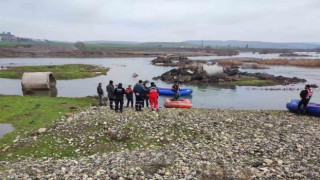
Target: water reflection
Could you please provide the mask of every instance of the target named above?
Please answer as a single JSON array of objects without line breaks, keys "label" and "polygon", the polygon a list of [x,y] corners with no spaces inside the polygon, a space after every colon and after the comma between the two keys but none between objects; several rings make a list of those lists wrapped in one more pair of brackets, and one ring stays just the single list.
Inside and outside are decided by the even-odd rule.
[{"label": "water reflection", "polygon": [[0,138],[1,138],[6,134],[12,132],[14,129],[12,125],[10,124],[1,124],[0,122]]},{"label": "water reflection", "polygon": [[34,96],[44,96],[53,97],[57,97],[58,93],[58,89],[55,87],[52,88],[48,90],[22,90],[24,97],[25,95]]}]

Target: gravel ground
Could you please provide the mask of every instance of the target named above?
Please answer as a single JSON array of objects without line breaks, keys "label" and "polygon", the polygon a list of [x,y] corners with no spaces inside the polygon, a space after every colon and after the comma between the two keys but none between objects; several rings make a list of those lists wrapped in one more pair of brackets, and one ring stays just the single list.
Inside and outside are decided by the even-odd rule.
[{"label": "gravel ground", "polygon": [[[320,118],[308,116],[300,116],[284,111],[249,111],[206,109],[163,109],[159,112],[152,112],[148,110],[141,112],[136,112],[130,109],[125,109],[124,113],[116,113],[105,107],[91,107],[78,114],[64,117],[57,121],[49,128],[24,139],[15,140],[12,146],[0,150],[4,152],[8,149],[24,144],[37,144],[37,142],[53,144],[52,148],[64,148],[72,151],[72,157],[66,157],[53,153],[41,155],[39,151],[40,159],[34,152],[29,156],[19,158],[19,161],[0,161],[0,179],[155,179],[318,179],[320,175]],[[41,142],[47,137],[54,137],[48,142]]]}]

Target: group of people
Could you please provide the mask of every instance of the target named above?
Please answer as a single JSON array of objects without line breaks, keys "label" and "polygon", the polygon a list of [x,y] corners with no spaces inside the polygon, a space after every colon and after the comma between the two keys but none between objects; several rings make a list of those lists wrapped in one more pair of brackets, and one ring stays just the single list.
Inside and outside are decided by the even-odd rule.
[{"label": "group of people", "polygon": [[[150,82],[150,87],[147,87],[146,82],[142,82],[142,80],[138,80],[140,81],[132,88],[130,84],[125,90],[123,87],[122,83],[120,83],[115,87],[112,80],[110,80],[108,85],[106,87],[107,96],[109,100],[109,104],[111,109],[113,109],[117,112],[122,112],[123,110],[124,98],[125,96],[127,100],[127,106],[128,108],[130,104],[133,109],[133,98],[135,95],[135,110],[137,111],[141,111],[145,103],[146,107],[149,107],[149,103],[150,103],[150,107],[152,111],[156,110],[159,111],[158,100],[159,94],[159,90],[154,82]],[[99,82],[97,89],[99,100],[100,105],[102,105],[104,93],[101,82],[100,84]],[[113,103],[115,103],[115,107],[114,109]]]},{"label": "group of people", "polygon": [[[150,101],[151,110],[154,111],[155,109],[159,111],[158,100],[159,94],[159,90],[154,82],[151,82],[149,87],[146,86],[146,82],[142,82],[141,80],[135,85],[133,89],[130,84],[125,90],[120,82],[115,88],[111,79],[109,83],[106,87],[107,94],[109,101],[111,110],[113,108],[113,104],[115,101],[115,111],[119,112],[123,112],[124,96],[126,96],[127,102],[127,107],[131,106],[133,109],[133,97],[135,94],[135,110],[140,112],[146,103],[146,107],[149,107],[149,103]],[[310,85],[306,85],[304,90],[300,91],[300,96],[301,100],[298,104],[298,113],[305,113],[308,104],[313,94],[313,92]],[[102,83],[99,83],[97,89],[99,100],[101,106],[103,101],[104,92],[102,88]],[[173,100],[178,100],[180,95],[179,92],[180,89],[177,81],[172,87],[172,89],[175,93]],[[303,106],[303,109],[300,107]]]}]

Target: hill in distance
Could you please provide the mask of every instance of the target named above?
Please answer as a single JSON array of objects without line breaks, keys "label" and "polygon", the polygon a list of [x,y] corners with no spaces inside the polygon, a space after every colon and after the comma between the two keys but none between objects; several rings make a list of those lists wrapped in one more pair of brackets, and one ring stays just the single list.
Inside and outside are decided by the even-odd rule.
[{"label": "hill in distance", "polygon": [[272,42],[254,41],[246,41],[230,40],[226,41],[216,40],[191,40],[179,42],[147,42],[125,41],[106,41],[100,40],[102,41],[85,41],[84,43],[88,44],[109,45],[117,45],[122,47],[129,46],[127,47],[146,48],[199,48],[209,46],[213,48],[244,48],[246,47],[251,48],[286,49],[313,49],[320,48],[320,43],[307,43],[303,42],[281,43]]},{"label": "hill in distance", "polygon": [[214,40],[192,40],[188,41],[184,41],[184,43],[193,44],[193,45],[202,46],[203,43],[203,47],[207,46],[216,47],[237,47],[242,48],[246,47],[251,48],[260,48],[289,49],[311,49],[320,48],[320,43],[306,43],[302,42],[282,43],[269,42],[257,41],[246,41],[230,40],[226,41]]}]

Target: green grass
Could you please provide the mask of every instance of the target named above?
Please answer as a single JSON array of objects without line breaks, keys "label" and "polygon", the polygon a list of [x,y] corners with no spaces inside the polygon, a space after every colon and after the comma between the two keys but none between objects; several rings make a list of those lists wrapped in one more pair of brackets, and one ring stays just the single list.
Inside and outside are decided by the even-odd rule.
[{"label": "green grass", "polygon": [[[0,110],[1,112],[0,123],[8,124],[12,124],[16,130],[4,136],[0,141],[0,149],[9,145],[18,137],[22,138],[25,137],[30,136],[34,133],[40,128],[46,128],[51,126],[53,121],[58,120],[62,116],[63,116],[67,113],[72,112],[70,113],[78,112],[80,108],[88,106],[91,104],[91,98],[88,97],[84,98],[57,98],[43,97],[21,96],[8,96],[0,95]],[[31,152],[36,149],[29,148],[34,146],[30,144],[25,147],[20,147],[16,148],[15,154],[25,154]],[[35,150],[39,151],[46,149],[49,144],[43,143]],[[4,157],[5,153],[0,153],[0,160]],[[50,142],[50,137],[46,137],[46,142]],[[31,151],[25,151],[30,149]]]},{"label": "green grass", "polygon": [[275,85],[278,83],[272,80],[267,80],[251,79],[243,79],[243,80],[228,82],[229,85],[234,86],[260,86]]},{"label": "green grass", "polygon": [[26,66],[8,67],[10,68],[4,70],[0,70],[0,78],[20,79],[22,76],[24,72],[47,72],[49,71],[53,73],[56,79],[74,79],[85,78],[94,77],[102,74],[106,74],[108,70],[107,68],[99,66],[83,64],[66,64],[64,65],[60,65],[38,66]]},{"label": "green grass", "polygon": [[14,46],[21,45],[28,45],[32,43],[26,42],[8,42],[0,41],[0,48],[1,46],[4,47]]},{"label": "green grass", "polygon": [[72,46],[75,44],[71,42],[61,42],[57,41],[41,42],[12,42],[0,41],[0,47],[2,46],[4,47],[9,46],[26,45],[41,45],[58,46]]}]

